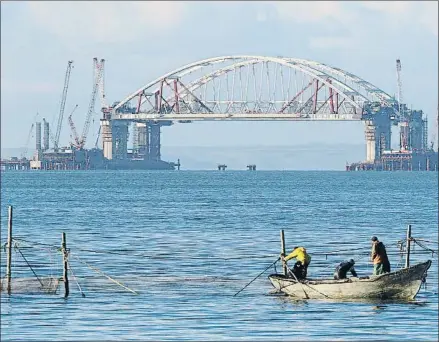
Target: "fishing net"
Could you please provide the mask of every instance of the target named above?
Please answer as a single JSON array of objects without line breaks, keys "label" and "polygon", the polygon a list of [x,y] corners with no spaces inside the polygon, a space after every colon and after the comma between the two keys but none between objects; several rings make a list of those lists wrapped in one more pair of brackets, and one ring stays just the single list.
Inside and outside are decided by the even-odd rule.
[{"label": "fishing net", "polygon": [[[11,293],[16,294],[16,293],[25,294],[39,294],[43,293],[52,294],[56,294],[57,292],[60,279],[52,277],[45,277],[43,278],[39,277],[38,279],[34,277],[30,278],[11,278]],[[1,280],[1,291],[6,293],[7,289],[7,282],[5,278]]]},{"label": "fishing net", "polygon": [[[62,254],[57,248],[40,246],[17,239],[13,239],[11,254],[11,270],[10,293],[31,294],[56,294],[62,275]],[[4,293],[8,291],[7,272],[6,268],[7,258],[7,243],[2,243],[2,247],[0,253],[0,285],[1,292]]]}]

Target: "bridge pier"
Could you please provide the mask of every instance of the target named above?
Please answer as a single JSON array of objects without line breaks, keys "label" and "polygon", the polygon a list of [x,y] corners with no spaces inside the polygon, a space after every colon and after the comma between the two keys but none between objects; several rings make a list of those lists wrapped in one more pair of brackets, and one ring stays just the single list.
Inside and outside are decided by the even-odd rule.
[{"label": "bridge pier", "polygon": [[36,154],[37,160],[41,160],[42,156],[42,127],[41,122],[36,122],[36,136],[35,134],[36,141],[35,139],[36,147]]},{"label": "bridge pier", "polygon": [[117,120],[109,120],[109,118],[103,118],[100,123],[104,157],[110,160],[113,159],[127,159],[128,126],[128,123],[123,121]]},{"label": "bridge pier", "polygon": [[128,123],[123,121],[117,120],[113,120],[111,123],[112,142],[113,156],[114,159],[119,159],[123,160],[127,159],[128,127]]},{"label": "bridge pier", "polygon": [[391,121],[389,113],[387,110],[383,111],[376,112],[372,118],[365,120],[365,127],[366,149],[366,162],[373,163],[381,158],[384,150],[390,150],[391,146]]},{"label": "bridge pier", "polygon": [[161,146],[160,141],[161,135],[160,129],[161,123],[136,122],[135,138],[137,143],[136,150],[137,156],[146,160],[150,160],[161,161]]},{"label": "bridge pier", "polygon": [[[110,160],[113,159],[127,159],[128,127],[128,122],[121,120],[115,120],[101,119],[101,131],[104,157]],[[137,151],[134,152],[140,157],[142,157],[146,160],[150,160],[161,161],[161,135],[160,127],[164,124],[162,123],[137,122],[134,134],[136,134],[136,143]]]},{"label": "bridge pier", "polygon": [[143,159],[148,159],[149,153],[149,146],[150,134],[148,125],[145,123],[136,123],[137,129],[138,152],[138,156],[145,158]]},{"label": "bridge pier", "polygon": [[101,127],[102,146],[103,152],[104,157],[110,160],[113,159],[113,151],[112,146],[113,148],[112,138],[111,121],[107,118],[103,118],[105,119],[101,119],[100,123]]},{"label": "bridge pier", "polygon": [[159,161],[161,160],[161,156],[160,131],[160,123],[152,123],[154,124],[149,124],[150,132],[149,156],[149,159]]}]

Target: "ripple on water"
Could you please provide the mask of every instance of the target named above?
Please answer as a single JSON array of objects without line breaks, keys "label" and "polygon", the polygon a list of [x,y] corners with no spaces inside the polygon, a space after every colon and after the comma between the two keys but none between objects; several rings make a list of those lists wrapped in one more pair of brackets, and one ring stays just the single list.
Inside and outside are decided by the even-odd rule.
[{"label": "ripple on water", "polygon": [[[1,339],[48,340],[164,340],[205,340],[220,339],[271,340],[277,338],[305,340],[437,340],[438,298],[436,256],[428,275],[427,289],[422,289],[415,303],[369,302],[296,301],[283,296],[268,294],[272,289],[267,276],[273,268],[255,281],[237,296],[232,296],[279,256],[279,230],[284,228],[288,250],[299,243],[305,245],[313,257],[309,272],[310,276],[330,276],[336,264],[346,258],[356,256],[358,274],[370,274],[373,268],[366,262],[370,236],[377,235],[386,244],[393,266],[401,262],[397,252],[396,241],[405,238],[405,224],[413,223],[413,234],[437,242],[438,179],[434,173],[263,172],[127,172],[99,171],[95,172],[35,172],[2,173],[2,245],[5,239],[7,204],[14,204],[14,234],[23,238],[55,246],[60,246],[61,232],[65,231],[71,252],[71,266],[86,296],[82,298],[71,276],[69,300],[62,299],[62,288],[56,296],[19,294],[1,297]],[[45,250],[23,249],[26,255],[40,273],[58,273],[61,266],[59,253]],[[139,293],[134,295],[94,272],[78,261],[76,256],[101,270]],[[17,256],[14,266],[14,276],[30,275]],[[419,254],[416,248],[412,262],[424,260],[432,255]],[[347,255],[324,255],[330,251],[349,250]],[[1,253],[3,267],[5,254]]]}]

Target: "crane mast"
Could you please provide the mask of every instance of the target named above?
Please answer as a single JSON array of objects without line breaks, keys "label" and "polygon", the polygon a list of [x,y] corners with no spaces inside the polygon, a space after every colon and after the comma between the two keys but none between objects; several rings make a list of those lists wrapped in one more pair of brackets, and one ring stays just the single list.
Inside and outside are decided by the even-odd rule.
[{"label": "crane mast", "polygon": [[402,88],[401,67],[401,63],[400,59],[396,59],[397,82],[398,110],[400,118],[399,120],[400,132],[400,150],[404,151],[410,148],[408,140],[409,140],[409,126],[408,119],[406,116],[406,112],[404,104],[402,103],[403,99]]},{"label": "crane mast", "polygon": [[95,74],[93,88],[89,105],[87,114],[86,119],[83,130],[79,143],[79,148],[83,148],[85,145],[88,133],[90,126],[92,115],[94,109],[97,91],[99,85],[101,81],[102,71],[101,65],[98,63],[98,59],[94,58],[93,60],[94,64],[94,72]]},{"label": "crane mast", "polygon": [[[101,111],[104,112],[108,107],[106,103],[105,94],[105,59],[101,59],[100,63],[101,75],[100,81],[99,84],[100,97],[101,107]],[[97,148],[101,130],[101,126],[99,126],[95,143],[95,148]]]},{"label": "crane mast", "polygon": [[402,95],[402,88],[401,69],[401,64],[400,59],[397,59],[396,61],[397,81],[397,92],[398,110],[401,116],[403,116],[402,109],[402,100],[403,102]]},{"label": "crane mast", "polygon": [[107,106],[105,98],[105,78],[104,80],[105,73],[104,75],[105,69],[105,59],[101,59],[99,64],[96,67],[100,69],[101,74],[100,81],[98,86],[99,86],[100,95],[101,109],[102,111],[102,108],[106,108]]},{"label": "crane mast", "polygon": [[63,118],[66,100],[70,76],[72,67],[73,61],[68,61],[67,69],[65,75],[64,85],[61,100],[56,132],[53,143],[54,143],[54,151],[58,151],[58,147]]}]

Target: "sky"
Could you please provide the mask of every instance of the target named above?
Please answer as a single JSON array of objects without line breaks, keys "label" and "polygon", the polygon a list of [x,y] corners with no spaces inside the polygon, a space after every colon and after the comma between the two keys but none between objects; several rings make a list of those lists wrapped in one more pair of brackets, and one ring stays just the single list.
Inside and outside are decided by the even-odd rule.
[{"label": "sky", "polygon": [[[57,117],[67,61],[74,60],[60,144],[67,144],[69,140],[68,114],[79,104],[74,116],[77,127],[82,128],[92,88],[92,57],[106,58],[106,91],[109,102],[121,100],[152,80],[185,64],[206,58],[223,55],[249,55],[284,56],[314,60],[344,69],[365,79],[392,95],[396,92],[396,58],[401,58],[404,102],[424,111],[429,119],[431,134],[434,130],[438,100],[438,2],[370,2],[275,2],[269,1],[247,2],[89,2],[17,2],[1,1],[1,148],[24,147],[32,121],[46,119],[51,122]],[[364,127],[362,122],[239,122],[208,122],[163,127],[162,146],[296,146],[310,144],[323,147],[336,144],[364,144]],[[89,141],[93,140],[98,127],[97,116],[91,130]],[[358,160],[365,158],[360,152]]]}]

